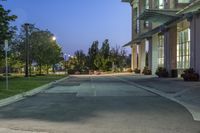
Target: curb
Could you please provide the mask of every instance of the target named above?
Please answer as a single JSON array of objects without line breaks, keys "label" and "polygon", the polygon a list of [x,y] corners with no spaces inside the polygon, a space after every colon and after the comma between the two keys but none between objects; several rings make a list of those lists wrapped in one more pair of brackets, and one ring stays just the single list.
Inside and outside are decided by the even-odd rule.
[{"label": "curb", "polygon": [[37,94],[44,90],[48,89],[49,88],[53,85],[57,83],[61,82],[69,78],[67,77],[60,79],[47,84],[34,89],[27,92],[24,92],[20,94],[18,94],[14,96],[1,100],[0,101],[0,107],[6,106],[13,103],[17,102],[26,98],[27,97],[29,97]]},{"label": "curb", "polygon": [[192,116],[195,121],[200,121],[200,107],[195,106],[191,104],[187,103],[177,99],[169,94],[164,93],[161,91],[157,90],[153,88],[148,87],[140,85],[134,82],[131,82],[120,78],[116,78],[122,81],[136,86],[137,87],[150,92],[158,95],[168,99],[177,103],[185,107],[189,112]]}]

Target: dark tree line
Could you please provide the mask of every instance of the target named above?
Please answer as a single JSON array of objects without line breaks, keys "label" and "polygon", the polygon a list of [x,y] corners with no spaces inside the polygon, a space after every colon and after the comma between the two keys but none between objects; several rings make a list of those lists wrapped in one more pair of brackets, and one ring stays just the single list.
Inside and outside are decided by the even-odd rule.
[{"label": "dark tree line", "polygon": [[86,74],[88,70],[107,71],[122,71],[124,67],[125,68],[129,68],[130,66],[130,56],[128,56],[126,55],[126,51],[122,48],[117,46],[115,47],[110,47],[109,41],[107,38],[102,44],[100,48],[99,47],[99,43],[98,41],[94,41],[88,50],[88,54],[86,54],[82,51],[84,50],[77,50],[74,54],[74,56],[70,58],[67,62],[67,66],[70,71],[70,73],[73,72],[77,72],[77,71],[82,73],[86,72]]}]

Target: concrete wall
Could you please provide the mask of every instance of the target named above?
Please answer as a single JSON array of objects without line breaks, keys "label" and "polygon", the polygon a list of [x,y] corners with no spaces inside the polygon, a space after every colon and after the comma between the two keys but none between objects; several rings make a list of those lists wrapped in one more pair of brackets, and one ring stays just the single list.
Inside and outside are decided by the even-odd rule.
[{"label": "concrete wall", "polygon": [[152,49],[152,66],[150,67],[152,67],[151,71],[152,69],[152,74],[154,75],[158,67],[158,34],[156,34],[152,36],[152,47],[151,45]]},{"label": "concrete wall", "polygon": [[172,27],[165,32],[164,37],[165,35],[164,40],[164,66],[168,71],[170,74],[172,69],[176,69],[177,67],[177,26],[174,26]]},{"label": "concrete wall", "polygon": [[131,66],[132,71],[133,70],[137,68],[137,45],[133,45],[132,48],[132,53]]},{"label": "concrete wall", "polygon": [[194,68],[196,72],[198,72],[200,75],[200,58],[199,60],[200,56],[200,14],[196,14],[198,15],[194,15],[191,21],[191,68]]}]

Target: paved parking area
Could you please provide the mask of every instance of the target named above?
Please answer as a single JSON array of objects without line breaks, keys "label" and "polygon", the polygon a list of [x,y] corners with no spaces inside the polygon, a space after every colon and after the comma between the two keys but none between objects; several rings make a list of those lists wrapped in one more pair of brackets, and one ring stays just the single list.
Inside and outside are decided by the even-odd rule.
[{"label": "paved parking area", "polygon": [[74,76],[65,81],[57,84],[47,90],[40,93],[39,94],[21,101],[2,108],[0,108],[0,128],[9,129],[8,132],[12,129],[12,131],[46,132],[51,133],[200,133],[200,122],[193,121],[191,114],[182,106],[157,95],[129,84],[111,76],[100,77],[80,76]]}]

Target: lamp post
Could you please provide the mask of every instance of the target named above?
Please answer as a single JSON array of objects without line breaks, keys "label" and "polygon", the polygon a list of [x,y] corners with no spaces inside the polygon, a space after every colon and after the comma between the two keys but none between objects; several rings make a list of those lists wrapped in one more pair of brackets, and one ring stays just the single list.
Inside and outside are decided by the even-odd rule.
[{"label": "lamp post", "polygon": [[[57,38],[56,37],[56,36],[53,35],[50,39],[52,39],[50,40],[56,43]],[[52,68],[53,70],[54,75],[56,73],[55,70],[55,64],[53,64]]]},{"label": "lamp post", "polygon": [[5,56],[6,70],[6,89],[8,89],[8,67],[7,54],[9,50],[8,44],[8,40],[5,40],[5,47],[4,48],[5,52]]},{"label": "lamp post", "polygon": [[65,76],[66,74],[66,66],[67,54],[65,52],[64,56],[64,60],[65,72]]},{"label": "lamp post", "polygon": [[29,41],[28,36],[29,38],[29,34],[28,31],[29,33],[29,28],[30,24],[26,23],[25,22],[24,27],[26,35],[25,50],[25,59],[26,57],[25,62],[25,77],[29,77]]}]

